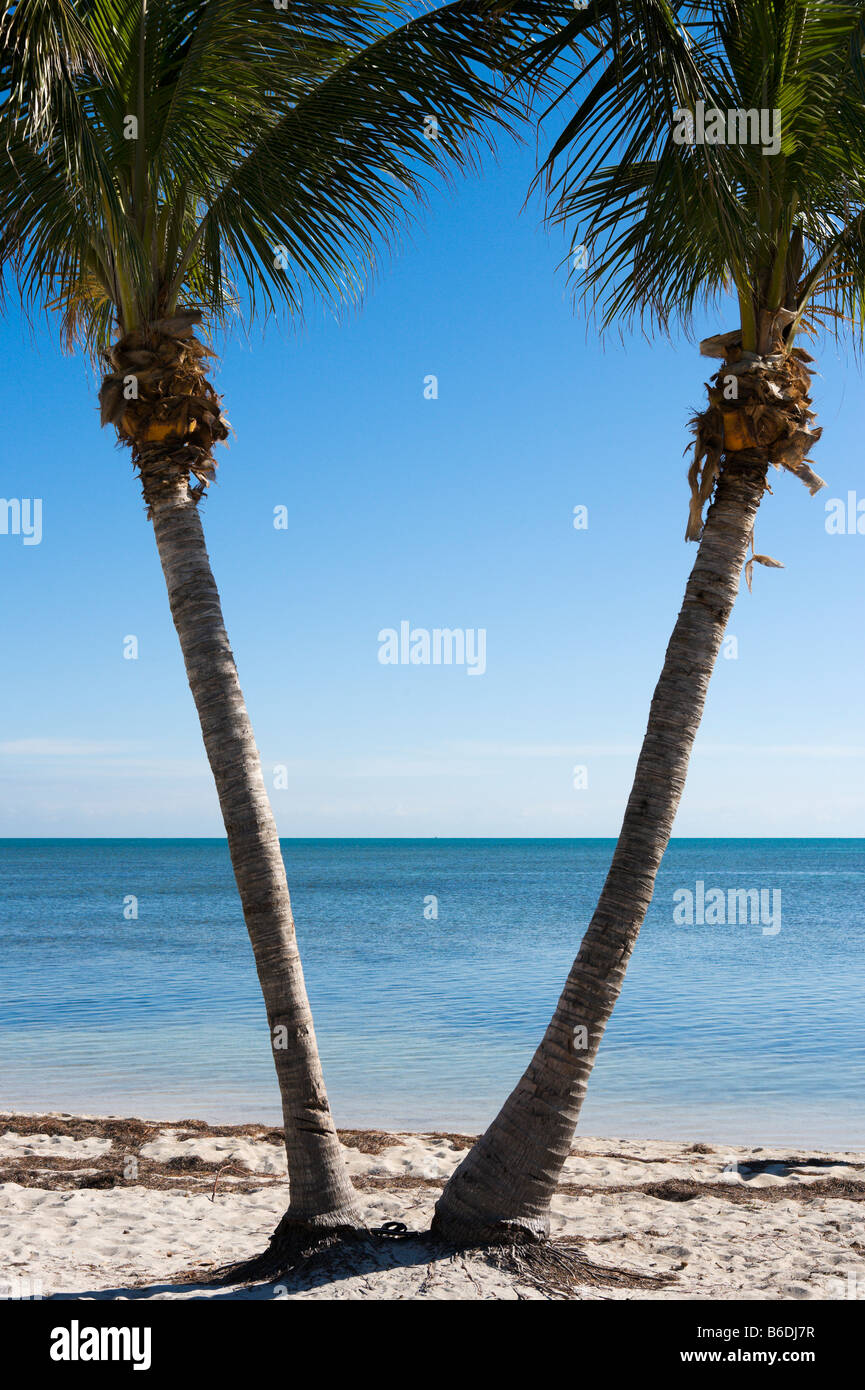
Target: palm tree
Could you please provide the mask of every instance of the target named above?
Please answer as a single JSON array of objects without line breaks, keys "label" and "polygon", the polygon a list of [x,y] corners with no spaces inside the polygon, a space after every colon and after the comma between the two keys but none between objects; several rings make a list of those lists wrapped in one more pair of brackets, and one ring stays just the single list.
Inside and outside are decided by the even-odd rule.
[{"label": "palm tree", "polygon": [[0,264],[16,278],[25,304],[59,312],[66,345],[82,347],[104,366],[100,414],[132,452],[163,568],[172,613],[220,802],[234,872],[264,997],[283,1109],[291,1194],[282,1237],[351,1227],[358,1214],[328,1104],[296,941],[287,881],[276,828],[205,545],[199,503],[214,474],[213,446],[227,437],[228,425],[208,373],[213,351],[194,331],[258,312],[300,314],[305,291],[336,305],[359,295],[376,256],[437,172],[470,166],[488,137],[477,136],[490,117],[506,125],[512,105],[497,101],[501,31],[466,0],[417,16],[405,5],[246,0],[0,0],[0,132],[7,157],[0,172]]},{"label": "palm tree", "polygon": [[[550,22],[523,53],[518,76],[555,83],[555,111],[571,101],[571,113],[543,166],[553,219],[575,227],[573,240],[589,252],[583,287],[605,327],[640,318],[664,330],[674,322],[688,329],[695,307],[735,296],[740,326],[701,344],[702,352],[723,362],[708,389],[708,406],[693,420],[696,438],[687,536],[700,545],[654,695],[621,831],[603,890],[549,1025],[529,1065],[499,1113],[453,1175],[436,1208],[434,1230],[453,1243],[532,1243],[548,1234],[550,1202],[570,1145],[601,1038],[619,993],[672,829],[714,665],[744,569],[750,586],[752,562],[776,563],[748,552],[770,464],[790,470],[814,492],[822,485],[805,458],[819,436],[809,399],[812,358],[796,340],[821,322],[863,321],[865,154],[862,113],[865,6],[843,0],[700,0],[678,5],[662,0],[595,0],[562,31]],[[764,112],[762,131],[746,118],[750,143],[701,141],[714,112]],[[780,149],[772,147],[780,115]],[[541,26],[546,5],[535,6]]]}]

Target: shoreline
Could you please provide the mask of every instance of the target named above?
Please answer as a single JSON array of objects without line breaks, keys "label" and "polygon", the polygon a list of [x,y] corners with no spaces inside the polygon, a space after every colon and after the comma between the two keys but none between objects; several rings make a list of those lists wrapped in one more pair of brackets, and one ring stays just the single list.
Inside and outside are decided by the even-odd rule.
[{"label": "shoreline", "polygon": [[[861,1142],[862,1126],[855,1126],[857,1142],[846,1142],[848,1136],[832,1133],[819,1135],[819,1142],[813,1142],[801,1129],[778,1133],[770,1130],[755,1138],[753,1133],[727,1138],[721,1130],[702,1123],[698,1134],[690,1134],[685,1126],[670,1133],[659,1133],[650,1125],[643,1129],[618,1128],[613,1123],[593,1125],[591,1132],[580,1127],[575,1138],[576,1145],[591,1141],[632,1145],[666,1145],[681,1148],[693,1143],[705,1143],[718,1152],[740,1150],[822,1154],[858,1154],[865,1162],[865,1141]],[[19,1101],[0,1106],[0,1127],[7,1120],[38,1123],[43,1120],[66,1121],[118,1122],[124,1119],[165,1129],[202,1126],[206,1129],[223,1134],[258,1131],[281,1137],[281,1119],[259,1119],[260,1111],[250,1106],[251,1115],[228,1118],[214,1117],[205,1104],[200,1115],[192,1120],[183,1109],[172,1115],[170,1102],[163,1108],[157,1104],[152,1111],[106,1111],[81,1108],[60,1111],[40,1106],[22,1108]],[[488,1120],[469,1121],[455,1120],[401,1123],[396,1119],[370,1121],[362,1114],[360,1119],[348,1118],[337,1126],[339,1135],[374,1133],[417,1136],[444,1135],[474,1141],[483,1131]]]},{"label": "shoreline", "polygon": [[[225,1298],[520,1299],[546,1296],[470,1254],[446,1258],[431,1251],[424,1241],[435,1199],[473,1139],[460,1133],[342,1130],[339,1136],[367,1226],[402,1221],[413,1235],[365,1262],[349,1250],[336,1254],[331,1278],[296,1275],[282,1283],[223,1288],[206,1284],[208,1272],[263,1250],[287,1203],[285,1161],[280,1129],[265,1125],[211,1125],[198,1119],[166,1122],[120,1117],[0,1112],[0,1259],[5,1278],[48,1298]],[[579,1239],[590,1258],[593,1276],[573,1290],[574,1299],[838,1299],[851,1287],[865,1292],[865,1156],[854,1150],[796,1150],[656,1140],[638,1141],[585,1136],[575,1140],[552,1210],[552,1235]]]}]

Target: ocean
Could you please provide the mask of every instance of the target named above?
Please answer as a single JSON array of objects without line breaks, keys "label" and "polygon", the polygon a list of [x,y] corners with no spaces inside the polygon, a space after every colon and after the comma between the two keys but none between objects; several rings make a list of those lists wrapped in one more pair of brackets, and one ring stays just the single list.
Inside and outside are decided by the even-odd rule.
[{"label": "ocean", "polygon": [[[587,1135],[832,1148],[865,1148],[865,840],[676,839],[667,851],[650,909],[592,1077],[578,1132]],[[519,1076],[544,1029],[600,890],[614,845],[613,840],[358,840],[283,840],[298,934],[332,1106],[339,1126],[478,1131],[489,1121]],[[220,840],[9,840],[0,841],[0,938],[3,980],[0,1025],[0,1107],[225,1122],[280,1121],[265,1016],[225,843]]]}]

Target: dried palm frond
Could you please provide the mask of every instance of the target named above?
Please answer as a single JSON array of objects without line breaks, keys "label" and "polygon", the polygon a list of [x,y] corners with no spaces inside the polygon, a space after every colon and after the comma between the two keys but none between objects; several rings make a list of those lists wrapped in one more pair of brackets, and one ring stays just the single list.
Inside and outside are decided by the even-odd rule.
[{"label": "dried palm frond", "polygon": [[[797,476],[813,494],[826,484],[812,469],[806,456],[822,434],[822,429],[813,425],[815,417],[810,398],[811,375],[805,350],[779,351],[763,357],[742,351],[737,340],[727,343],[728,358],[707,386],[709,408],[694,416],[690,424],[695,436],[694,456],[688,475],[690,500],[686,539],[698,541],[702,532],[704,510],[724,462],[740,454],[760,458]],[[760,563],[769,563],[765,557],[753,557]],[[714,343],[731,335],[721,335]]]},{"label": "dried palm frond", "polygon": [[129,333],[113,344],[105,356],[110,369],[103,379],[99,397],[103,424],[110,422],[116,427],[120,441],[132,447],[133,463],[139,470],[146,500],[150,506],[161,492],[192,476],[198,481],[193,494],[199,497],[214,477],[216,466],[212,451],[215,444],[227,440],[230,426],[222,410],[221,400],[205,374],[212,352],[194,336],[193,327],[201,321],[201,311],[190,309]]}]

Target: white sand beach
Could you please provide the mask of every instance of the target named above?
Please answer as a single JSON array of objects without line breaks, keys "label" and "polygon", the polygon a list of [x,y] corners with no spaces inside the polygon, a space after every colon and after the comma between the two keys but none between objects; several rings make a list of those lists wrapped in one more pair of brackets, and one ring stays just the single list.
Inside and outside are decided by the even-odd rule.
[{"label": "white sand beach", "polygon": [[[195,1120],[164,1123],[108,1117],[0,1114],[0,1268],[6,1283],[0,1295],[70,1298],[189,1298],[441,1300],[542,1299],[553,1295],[525,1285],[476,1256],[440,1253],[423,1240],[440,1188],[471,1142],[469,1136],[341,1131],[346,1160],[370,1227],[400,1221],[419,1237],[343,1251],[280,1284],[207,1285],[208,1272],[262,1251],[286,1205],[285,1159],[277,1131],[262,1125],[212,1126]],[[572,1293],[576,1299],[865,1299],[865,1153],[723,1147],[695,1142],[630,1141],[584,1137],[576,1141],[553,1206],[553,1235],[580,1240],[594,1276]]]}]

